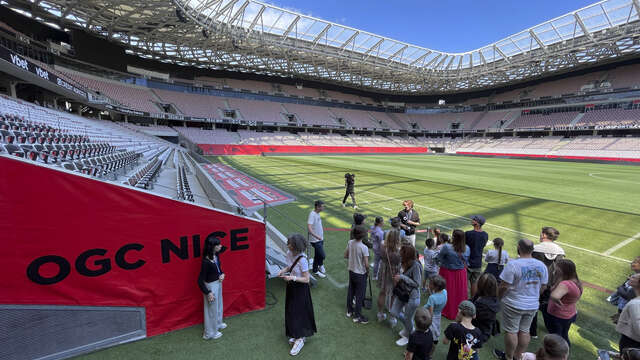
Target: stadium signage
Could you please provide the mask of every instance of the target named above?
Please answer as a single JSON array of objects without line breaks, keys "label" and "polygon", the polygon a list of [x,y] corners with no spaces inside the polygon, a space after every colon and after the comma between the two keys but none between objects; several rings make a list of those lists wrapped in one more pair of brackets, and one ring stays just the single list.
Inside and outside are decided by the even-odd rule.
[{"label": "stadium signage", "polygon": [[[63,256],[55,255],[46,255],[37,258],[30,263],[27,268],[27,277],[36,284],[43,285],[51,285],[61,282],[71,274],[71,261]],[[96,277],[107,274],[113,267],[110,257],[111,251],[101,248],[93,248],[80,253],[74,261],[75,269],[78,274],[88,277]],[[146,246],[139,243],[128,243],[116,250],[113,260],[118,267],[124,270],[136,270],[147,263],[142,252]],[[162,239],[159,243],[159,252],[162,264],[170,263],[172,259],[171,253],[181,260],[189,260],[189,245],[188,236],[181,236],[178,245],[169,239]],[[249,250],[248,237],[242,235],[248,233],[248,228],[230,229],[230,251],[240,251]],[[200,235],[193,235],[191,239],[191,250],[192,258],[197,258],[201,256],[201,246]],[[41,268],[56,264],[58,270],[52,275],[42,275]],[[227,234],[223,231],[215,231],[210,234],[223,240]],[[128,254],[133,251],[138,255]]]},{"label": "stadium signage", "polygon": [[0,58],[10,63],[20,70],[27,71],[35,75],[56,85],[74,93],[83,98],[88,99],[87,92],[71,84],[55,75],[48,72],[48,71],[24,58],[10,50],[4,47],[0,46]]},{"label": "stadium signage", "polygon": [[113,105],[107,104],[105,107],[112,110],[126,114],[138,116],[148,116],[150,115],[146,112],[140,111]]},{"label": "stadium signage", "polygon": [[[224,288],[224,315],[229,316],[265,307],[265,223],[250,218],[165,197],[32,164],[16,159],[0,156],[0,167],[3,171],[0,181],[0,189],[29,189],[29,191],[4,191],[0,197],[0,231],[4,245],[11,244],[11,251],[0,252],[0,273],[4,274],[0,295],[0,304],[13,304],[110,307],[115,306],[143,307],[145,311],[146,335],[151,336],[201,323],[203,296],[196,282],[202,262],[204,239],[213,232],[228,249],[222,256],[223,268],[227,277]],[[40,213],[48,210],[47,216],[35,221],[24,213]],[[49,211],[50,204],[57,204],[57,211]]]}]

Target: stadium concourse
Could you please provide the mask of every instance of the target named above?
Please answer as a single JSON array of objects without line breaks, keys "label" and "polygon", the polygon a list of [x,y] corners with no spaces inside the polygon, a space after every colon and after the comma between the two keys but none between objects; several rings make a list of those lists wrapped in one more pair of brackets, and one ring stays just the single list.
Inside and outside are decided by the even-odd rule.
[{"label": "stadium concourse", "polygon": [[[624,327],[640,287],[627,271],[640,272],[636,253],[640,236],[636,165],[640,165],[640,6],[637,0],[603,0],[474,50],[454,54],[417,46],[254,0],[85,0],[0,0],[0,231],[3,235],[0,270],[7,275],[0,292],[0,359],[66,358],[89,353],[98,358],[192,357],[255,358],[256,350],[267,359],[282,358],[284,353],[312,358],[391,358],[431,342],[411,333],[413,310],[427,300],[437,314],[445,299],[428,295],[446,288],[450,301],[440,327],[422,333],[441,337],[432,359],[445,358],[444,338],[473,338],[460,356],[505,359],[554,341],[564,360],[569,341],[573,358],[595,358],[597,348],[620,349],[640,342],[636,327]],[[486,225],[498,252],[526,258],[531,246],[547,266],[527,273],[540,275],[560,267],[567,292],[549,308],[544,305],[561,286],[542,296],[501,288],[507,299],[529,294],[527,309],[503,308],[502,332],[486,319],[498,311],[472,295],[494,298],[496,280],[481,274]],[[369,229],[374,240],[385,239],[388,268],[380,273],[380,299],[365,314],[377,316],[378,324],[361,313],[368,261],[381,262],[380,241],[369,260],[364,245],[351,241],[344,262],[346,238],[364,239]],[[434,279],[429,286],[418,281],[424,273],[415,265],[416,249],[422,265],[439,268],[449,285]],[[403,269],[402,281],[414,290],[392,292],[391,272]],[[607,317],[610,293],[620,312],[615,329]],[[470,326],[476,304],[485,321],[481,335]],[[515,346],[537,330],[560,335]],[[505,265],[502,256],[485,258],[495,273]],[[332,202],[343,195],[345,185],[353,203]],[[434,226],[451,235],[453,245],[433,230]],[[425,236],[433,237],[432,249],[424,249]],[[539,322],[530,316],[543,307]],[[504,269],[517,278],[515,265]],[[358,227],[373,222],[381,229]],[[517,312],[523,323],[509,321]],[[293,257],[305,249],[310,257]],[[472,283],[467,295],[467,270]],[[150,337],[134,344],[114,346]]]}]

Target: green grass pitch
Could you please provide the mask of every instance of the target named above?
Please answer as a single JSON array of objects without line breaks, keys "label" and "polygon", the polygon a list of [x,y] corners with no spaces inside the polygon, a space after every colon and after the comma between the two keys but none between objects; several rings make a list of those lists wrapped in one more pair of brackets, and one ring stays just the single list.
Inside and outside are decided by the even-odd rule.
[{"label": "green grass pitch", "polygon": [[[377,156],[241,157],[214,158],[296,196],[298,201],[268,209],[268,219],[285,234],[304,231],[307,216],[315,199],[323,199],[327,205],[322,217],[325,228],[345,228],[350,226],[352,209],[339,206],[344,195],[343,174],[348,171],[356,173],[356,195],[360,212],[368,214],[367,225],[371,224],[375,215],[389,218],[398,212],[404,199],[414,199],[423,227],[439,226],[450,233],[450,228],[470,229],[469,215],[482,214],[487,218],[486,230],[490,238],[501,237],[511,257],[516,257],[515,245],[518,238],[527,237],[537,241],[541,226],[555,226],[560,232],[560,242],[568,255],[577,265],[580,279],[597,287],[615,289],[630,272],[629,261],[640,253],[640,239],[630,240],[640,232],[640,167],[605,164],[442,156]],[[118,358],[134,359],[151,358],[184,359],[210,358],[233,359],[287,359],[289,348],[284,333],[284,285],[281,279],[267,280],[267,306],[265,310],[227,318],[229,326],[220,340],[202,341],[202,325],[89,354],[85,358],[95,359]],[[318,333],[308,340],[298,357],[302,359],[400,359],[404,350],[394,344],[399,328],[394,331],[385,323],[375,322],[375,309],[364,311],[372,321],[366,325],[355,324],[345,317],[347,270],[342,256],[349,234],[342,231],[325,231],[326,267],[331,280],[324,279],[312,290]],[[596,348],[615,348],[619,338],[608,316],[617,310],[605,301],[607,293],[586,286],[579,307],[578,321],[571,329],[572,359],[595,359]],[[503,348],[502,336],[491,339],[480,351],[480,359],[491,359],[490,348]],[[539,316],[539,340],[532,340],[529,350],[534,352],[546,330]],[[448,347],[440,344],[433,359],[444,359]],[[424,234],[419,234],[416,244],[420,252],[424,247]]]}]

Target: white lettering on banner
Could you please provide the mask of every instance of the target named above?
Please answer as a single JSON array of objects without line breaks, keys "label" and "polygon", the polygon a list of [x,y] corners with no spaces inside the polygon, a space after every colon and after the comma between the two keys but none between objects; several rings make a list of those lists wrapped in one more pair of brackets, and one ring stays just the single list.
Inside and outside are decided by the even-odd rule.
[{"label": "white lettering on banner", "polygon": [[37,75],[47,80],[49,80],[49,75],[47,71],[40,68],[41,67],[36,67],[36,71]]},{"label": "white lettering on banner", "polygon": [[17,55],[11,54],[10,55],[11,59],[14,65],[15,65],[22,68],[27,71],[29,70],[28,66],[28,62]]},{"label": "white lettering on banner", "polygon": [[67,89],[71,91],[73,91],[73,86],[72,86],[65,81],[60,78],[57,78],[57,85],[58,85]]}]

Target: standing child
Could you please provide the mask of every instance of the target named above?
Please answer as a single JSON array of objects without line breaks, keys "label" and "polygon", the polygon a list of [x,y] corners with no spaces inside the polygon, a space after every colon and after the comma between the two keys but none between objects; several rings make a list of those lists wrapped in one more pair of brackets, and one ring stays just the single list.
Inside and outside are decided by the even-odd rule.
[{"label": "standing child", "polygon": [[499,238],[495,238],[493,241],[494,249],[488,251],[485,257],[485,261],[488,263],[484,273],[491,273],[497,281],[500,281],[500,275],[503,269],[505,264],[508,262],[509,258],[507,251],[503,250],[504,243],[503,239]]},{"label": "standing child", "polygon": [[474,304],[467,300],[463,300],[458,307],[458,312],[455,321],[450,324],[444,332],[445,337],[442,342],[445,344],[450,344],[448,353],[447,360],[478,360],[478,356],[477,349],[481,347],[482,332],[471,323],[476,314],[476,310]]},{"label": "standing child", "polygon": [[415,331],[411,333],[405,354],[405,360],[430,360],[433,347],[433,341],[432,334],[430,330],[430,326],[433,321],[429,312],[423,308],[418,308],[414,314]]},{"label": "standing child", "polygon": [[373,274],[373,280],[378,280],[378,274],[381,261],[381,255],[383,243],[384,233],[382,229],[383,223],[384,221],[382,217],[379,216],[375,218],[374,226],[371,229],[371,237],[374,255]]},{"label": "standing child", "polygon": [[[361,241],[367,237],[367,229],[362,225],[358,225],[352,231],[354,239],[350,240],[344,254],[344,258],[348,259],[349,281],[347,299],[347,317],[353,317],[353,322],[367,324],[368,320],[361,312],[366,289],[368,270],[368,265],[369,253],[368,249]],[[352,301],[355,296],[355,307]]]},{"label": "standing child", "polygon": [[428,299],[426,304],[424,305],[424,309],[428,310],[431,316],[432,320],[430,328],[431,330],[434,345],[432,351],[438,343],[440,335],[440,326],[442,313],[442,309],[445,307],[447,300],[446,281],[442,276],[436,275],[431,280],[429,284],[431,294]]},{"label": "standing child", "polygon": [[435,261],[438,253],[435,248],[435,242],[433,238],[427,238],[425,242],[426,247],[424,251],[424,275],[422,283],[422,288],[424,293],[431,294],[428,290],[428,283],[434,276],[438,275],[439,267]]},{"label": "standing child", "polygon": [[497,280],[491,273],[483,273],[478,280],[478,291],[472,301],[476,308],[476,316],[471,323],[478,328],[479,328],[483,335],[482,342],[486,343],[489,338],[493,335],[497,335],[499,331],[496,319],[497,313],[501,307],[497,296]]}]

